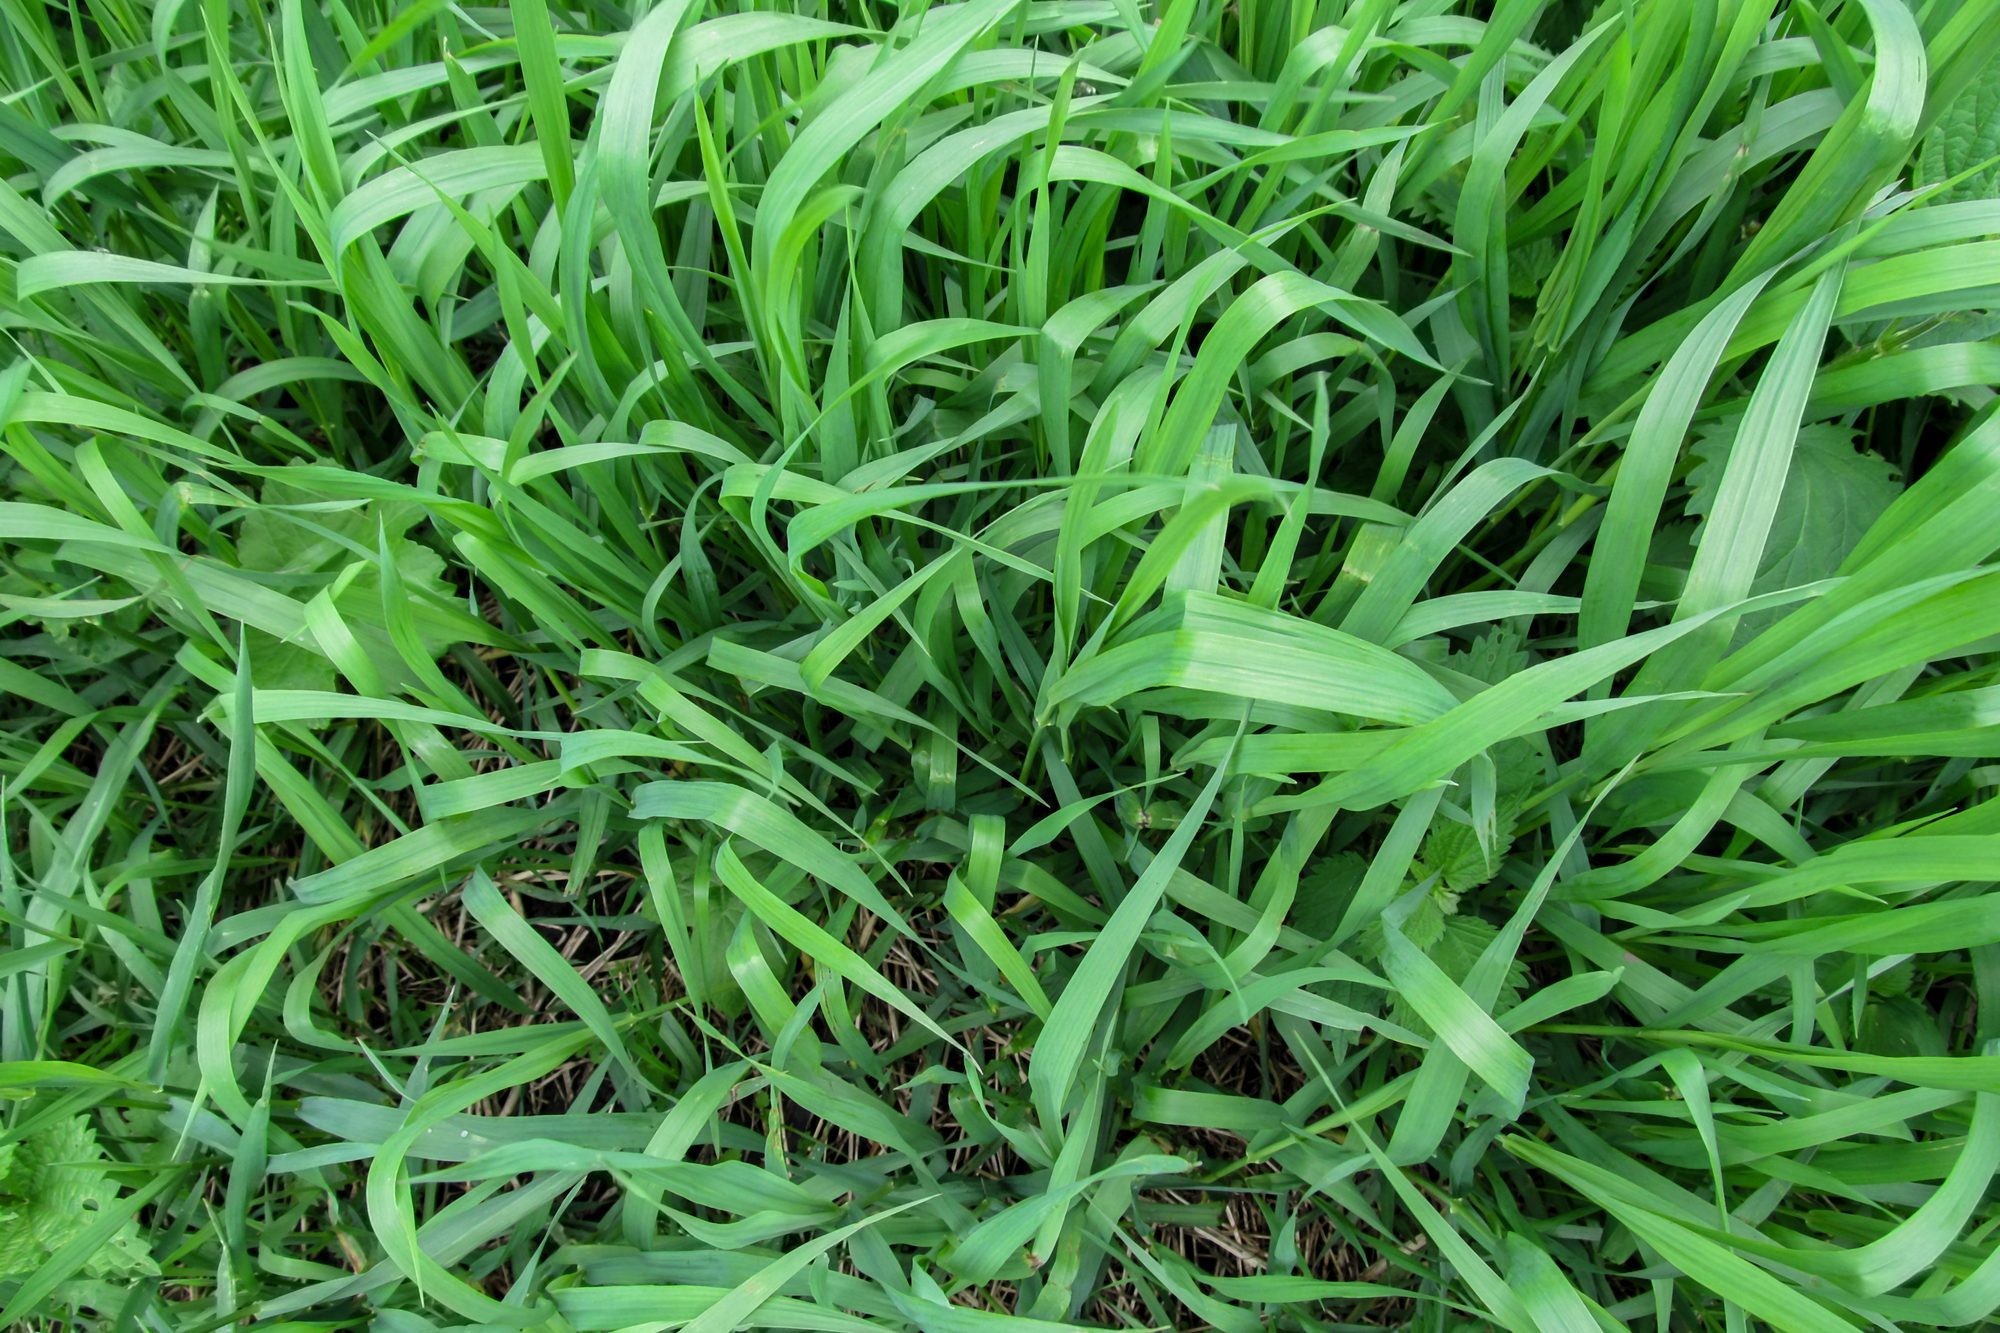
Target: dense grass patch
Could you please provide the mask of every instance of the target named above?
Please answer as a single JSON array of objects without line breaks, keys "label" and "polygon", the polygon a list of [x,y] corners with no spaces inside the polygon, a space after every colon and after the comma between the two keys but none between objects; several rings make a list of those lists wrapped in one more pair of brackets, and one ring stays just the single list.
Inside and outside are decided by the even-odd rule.
[{"label": "dense grass patch", "polygon": [[1941,0],[1001,0],[787,5],[14,1],[0,33],[0,825],[0,1322],[127,1329],[990,1330],[1048,1328],[1793,1329],[1979,1324],[2000,1308],[2000,569],[1999,2]]}]

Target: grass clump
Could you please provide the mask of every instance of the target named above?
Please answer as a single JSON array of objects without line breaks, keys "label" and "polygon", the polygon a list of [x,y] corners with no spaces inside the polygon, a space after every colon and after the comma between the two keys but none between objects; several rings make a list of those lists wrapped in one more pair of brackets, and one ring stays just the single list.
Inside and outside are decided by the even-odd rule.
[{"label": "grass clump", "polygon": [[0,537],[0,1324],[148,1329],[1022,1329],[1824,1329],[1980,1325],[2000,1306],[2000,679],[1998,407],[2000,3],[963,0],[955,5],[80,3],[8,5],[0,53]]}]

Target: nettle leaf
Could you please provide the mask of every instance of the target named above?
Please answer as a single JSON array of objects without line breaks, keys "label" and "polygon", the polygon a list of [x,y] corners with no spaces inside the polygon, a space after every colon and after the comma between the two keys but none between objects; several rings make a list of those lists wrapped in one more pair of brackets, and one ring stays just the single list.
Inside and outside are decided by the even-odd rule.
[{"label": "nettle leaf", "polygon": [[[1459,894],[1441,883],[1434,886],[1401,925],[1402,933],[1408,941],[1428,954],[1445,932],[1446,924],[1458,910]],[[1362,960],[1371,963],[1380,962],[1386,951],[1383,930],[1379,921],[1370,923],[1355,937],[1354,954]]]},{"label": "nettle leaf", "polygon": [[379,524],[393,540],[400,538],[423,517],[420,506],[402,501],[326,502],[313,492],[273,477],[259,492],[259,505],[243,517],[236,529],[237,563],[245,570],[284,574],[309,574],[337,568],[358,557],[354,548],[373,553]]},{"label": "nettle leaf", "polygon": [[1697,524],[1686,522],[1662,522],[1653,535],[1636,594],[1647,600],[1670,602],[1681,597],[1693,560]]},{"label": "nettle leaf", "polygon": [[1446,654],[1446,666],[1490,684],[1496,684],[1527,668],[1532,662],[1532,656],[1525,646],[1525,635],[1511,624],[1500,624],[1474,637],[1466,649]]},{"label": "nettle leaf", "polygon": [[[454,602],[454,592],[445,577],[445,562],[434,550],[406,537],[393,537],[389,543],[389,558],[394,560],[406,594],[412,598],[423,597],[446,604]],[[380,570],[374,563],[367,563],[346,585],[334,601],[344,615],[369,624],[379,623],[381,618]],[[419,638],[432,654],[440,653],[451,640],[437,635],[426,621],[420,618],[413,622]]]},{"label": "nettle leaf", "polygon": [[[1423,929],[1426,938],[1420,942],[1415,934],[1406,933],[1454,984],[1463,984],[1486,947],[1498,936],[1498,928],[1477,915],[1450,913],[1449,906],[1456,895],[1433,893],[1406,925]],[[1517,1005],[1529,982],[1525,966],[1517,959],[1509,965],[1493,1010],[1497,1015]],[[1422,1017],[1398,994],[1391,997],[1386,1016],[1420,1035],[1432,1036],[1431,1029]],[[1374,940],[1379,942],[1379,931],[1375,932]]]},{"label": "nettle leaf", "polygon": [[1518,811],[1509,804],[1499,804],[1495,810],[1494,840],[1490,846],[1483,846],[1472,824],[1455,819],[1439,818],[1428,834],[1421,858],[1425,865],[1440,875],[1449,890],[1460,893],[1486,884],[1496,875],[1512,842]]},{"label": "nettle leaf", "polygon": [[1542,237],[1534,239],[1514,248],[1509,255],[1508,285],[1510,296],[1525,299],[1537,297],[1555,268],[1560,252],[1553,238]]},{"label": "nettle leaf", "polygon": [[[0,1203],[12,1217],[0,1229],[0,1277],[26,1275],[87,1227],[116,1200],[118,1190],[103,1168],[104,1154],[86,1116],[65,1117],[20,1141],[0,1161]],[[129,1276],[157,1271],[139,1238],[136,1218],[128,1223],[86,1263],[85,1272],[94,1277]]]},{"label": "nettle leaf", "polygon": [[[1498,927],[1480,917],[1468,914],[1461,914],[1447,918],[1437,940],[1428,951],[1430,957],[1456,984],[1464,981],[1485,949],[1498,936]],[[1509,1002],[1496,1006],[1496,1011],[1504,1011],[1517,999],[1527,980],[1524,966],[1516,960],[1511,966],[1502,990]]]},{"label": "nettle leaf", "polygon": [[1893,996],[1871,999],[1862,1023],[1858,1045],[1860,1049],[1879,1055],[1913,1057],[1943,1057],[1948,1052],[1934,1015],[1921,1002],[1906,995]]},{"label": "nettle leaf", "polygon": [[1319,858],[1302,874],[1288,918],[1288,925],[1313,938],[1324,940],[1333,933],[1366,872],[1367,860],[1357,853],[1346,851]]},{"label": "nettle leaf", "polygon": [[[1930,186],[1972,169],[2000,155],[2000,65],[1989,63],[1976,79],[1947,107],[1923,142],[1917,166],[1916,184]],[[2000,198],[2000,163],[1992,163],[1943,192],[1940,202]]]},{"label": "nettle leaf", "polygon": [[[1426,869],[1441,876],[1444,888],[1454,895],[1483,886],[1496,877],[1511,848],[1525,805],[1537,786],[1541,766],[1532,744],[1518,738],[1497,744],[1490,753],[1498,780],[1490,842],[1482,839],[1477,828],[1466,819],[1441,814],[1428,831],[1418,859]],[[1488,649],[1488,662],[1507,675],[1518,669],[1512,662],[1526,663],[1527,655],[1516,647],[1510,650],[1498,630],[1480,640],[1499,639],[1498,645]]]},{"label": "nettle leaf", "polygon": [[257,688],[269,690],[331,690],[335,683],[335,672],[331,663],[313,648],[283,641],[265,632],[252,629],[247,634],[252,679]]},{"label": "nettle leaf", "polygon": [[335,535],[362,543],[367,537],[360,512],[354,509],[295,512],[267,507],[250,512],[237,526],[237,555],[241,567],[250,571],[280,574],[308,574],[318,572],[346,549]]},{"label": "nettle leaf", "polygon": [[[261,491],[262,506],[246,515],[237,528],[236,547],[241,569],[288,577],[287,592],[303,599],[353,565],[362,566],[340,589],[334,602],[341,615],[360,630],[363,644],[393,678],[400,670],[391,649],[372,628],[381,624],[380,574],[373,560],[380,528],[388,533],[388,551],[409,595],[449,603],[454,599],[440,555],[404,534],[422,518],[418,505],[395,501],[335,506],[309,505],[310,494],[274,478]],[[311,642],[285,642],[254,628],[249,634],[252,675],[260,689],[331,690],[337,682],[334,667]],[[435,657],[451,642],[437,636],[427,620],[415,620],[420,640]]]},{"label": "nettle leaf", "polygon": [[1879,996],[1903,996],[1909,993],[1915,974],[1914,963],[1908,959],[1872,977],[1868,983],[1869,994]]},{"label": "nettle leaf", "polygon": [[[2000,335],[2000,312],[1989,310],[1974,310],[1947,315],[1930,322],[1911,338],[1905,346],[1917,348],[1986,341]],[[1972,396],[1989,392],[1981,385],[1978,389],[1950,391],[1952,396],[1976,405],[1984,398]]]},{"label": "nettle leaf", "polygon": [[[1856,448],[1852,431],[1835,425],[1818,424],[1801,427],[1752,594],[1804,585],[1833,575],[1856,544],[1902,490],[1895,467],[1877,455]],[[1689,451],[1698,460],[1688,477],[1690,492],[1686,505],[1688,513],[1705,518],[1721,476],[1735,430],[1733,422],[1700,435]],[[1783,613],[1774,611],[1745,617],[1738,637],[1747,637]]]}]

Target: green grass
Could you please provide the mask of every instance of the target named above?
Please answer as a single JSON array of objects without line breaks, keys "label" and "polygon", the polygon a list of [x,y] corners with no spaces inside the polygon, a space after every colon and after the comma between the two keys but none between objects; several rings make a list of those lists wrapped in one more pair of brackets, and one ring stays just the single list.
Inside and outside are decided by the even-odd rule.
[{"label": "green grass", "polygon": [[1979,1325],[2000,1301],[2000,92],[2000,1],[1973,0],[991,0],[774,4],[0,1],[0,1327],[142,1330],[1032,1330],[1037,1328],[1818,1330]]}]

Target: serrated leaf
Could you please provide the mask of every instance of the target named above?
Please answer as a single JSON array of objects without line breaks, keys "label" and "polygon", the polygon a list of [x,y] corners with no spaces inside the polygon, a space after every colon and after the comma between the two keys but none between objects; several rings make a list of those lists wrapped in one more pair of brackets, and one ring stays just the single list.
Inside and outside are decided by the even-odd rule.
[{"label": "serrated leaf", "polygon": [[1920,1002],[1906,995],[1891,995],[1870,1000],[1861,1025],[1857,1048],[1877,1055],[1903,1057],[1940,1057],[1947,1054],[1947,1047],[1938,1029],[1935,1016]]},{"label": "serrated leaf", "polygon": [[282,641],[272,635],[252,629],[247,636],[252,678],[258,689],[330,691],[335,687],[335,673],[332,664],[314,649]]},{"label": "serrated leaf", "polygon": [[[1427,953],[1443,933],[1446,921],[1456,909],[1457,894],[1440,885],[1427,894],[1401,925],[1403,936],[1414,946]],[[1356,956],[1366,961],[1375,962],[1383,959],[1387,945],[1380,922],[1372,922],[1356,935],[1354,950]]]},{"label": "serrated leaf", "polygon": [[[1498,934],[1498,928],[1482,918],[1468,914],[1444,916],[1440,914],[1435,935],[1423,951],[1454,984],[1463,983],[1483,951]],[[1493,1010],[1495,1014],[1503,1013],[1518,1003],[1528,984],[1526,967],[1516,959],[1509,967]],[[1432,1035],[1424,1020],[1399,997],[1392,1001],[1387,1017],[1423,1036]]]},{"label": "serrated leaf", "polygon": [[[1852,432],[1837,426],[1822,424],[1801,427],[1751,595],[1805,585],[1832,576],[1863,536],[1901,491],[1894,467],[1876,454],[1855,448]],[[1703,434],[1690,449],[1698,461],[1689,475],[1688,513],[1705,517],[1710,499],[1721,477],[1734,427]],[[1737,637],[1748,638],[1783,614],[1779,610],[1745,615]]]},{"label": "serrated leaf", "polygon": [[[1922,185],[1937,184],[2000,155],[2000,65],[1989,63],[1980,75],[1955,98],[1924,139],[1918,165],[1917,182]],[[1939,202],[2000,198],[2000,163],[1994,163],[1943,191]]]},{"label": "serrated leaf", "polygon": [[1912,961],[1906,960],[1870,978],[1868,988],[1871,995],[1887,997],[1907,995],[1913,982],[1915,969]]},{"label": "serrated leaf", "polygon": [[[103,1169],[104,1156],[88,1119],[82,1116],[64,1117],[22,1140],[0,1165],[5,1168],[3,1190],[10,1198],[14,1219],[0,1230],[0,1276],[24,1276],[77,1235],[117,1199],[118,1191]],[[86,1269],[93,1277],[123,1276],[156,1270],[139,1241],[136,1221],[128,1223],[91,1258]]]},{"label": "serrated leaf", "polygon": [[379,522],[392,538],[401,538],[422,516],[421,508],[407,501],[379,501],[362,504],[325,505],[314,491],[274,478],[263,485],[257,506],[244,515],[234,531],[239,565],[245,570],[292,575],[313,573],[359,557],[355,551],[373,552]]},{"label": "serrated leaf", "polygon": [[1466,649],[1447,654],[1447,665],[1464,674],[1491,684],[1499,683],[1530,665],[1533,658],[1526,648],[1524,635],[1510,623],[1492,627],[1474,638]]},{"label": "serrated leaf", "polygon": [[1508,287],[1510,295],[1517,298],[1531,298],[1537,296],[1554,268],[1560,252],[1552,238],[1541,237],[1513,248],[1509,254]]},{"label": "serrated leaf", "polygon": [[[434,550],[408,538],[391,537],[388,557],[396,562],[396,571],[406,594],[413,599],[422,596],[447,605],[453,602],[453,590],[444,577],[446,563]],[[380,618],[380,572],[373,563],[364,563],[340,591],[336,604],[342,613],[365,622],[376,623]],[[451,642],[450,638],[440,636],[426,619],[414,619],[415,630],[426,649],[435,655]]]},{"label": "serrated leaf", "polygon": [[1427,866],[1440,875],[1450,892],[1460,893],[1482,886],[1496,876],[1512,842],[1517,816],[1515,811],[1503,805],[1495,810],[1494,838],[1490,847],[1483,846],[1473,825],[1454,819],[1442,818],[1435,823],[1426,841],[1422,859]]},{"label": "serrated leaf", "polygon": [[1367,860],[1355,852],[1342,852],[1320,858],[1302,874],[1288,919],[1290,927],[1315,939],[1324,940],[1333,934],[1348,903],[1353,897],[1367,868]]}]

